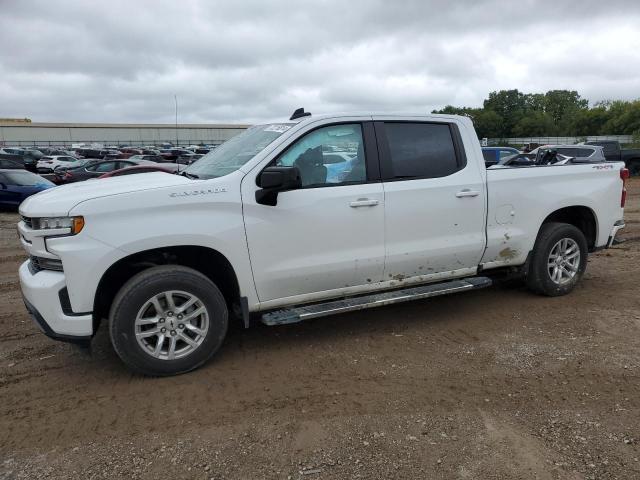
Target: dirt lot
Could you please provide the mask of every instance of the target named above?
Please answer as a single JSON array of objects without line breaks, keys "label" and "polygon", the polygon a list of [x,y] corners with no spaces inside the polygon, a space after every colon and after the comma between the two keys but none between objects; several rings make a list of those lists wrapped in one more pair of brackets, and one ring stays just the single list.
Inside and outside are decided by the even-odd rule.
[{"label": "dirt lot", "polygon": [[91,353],[47,339],[35,328],[22,305],[16,271],[24,257],[15,233],[16,214],[0,215],[0,478],[140,478],[144,479],[295,478],[480,478],[567,479],[640,478],[640,213],[640,178],[631,183],[626,218],[625,242],[591,257],[585,280],[570,297],[542,298],[517,288],[494,287],[488,290],[328,318],[292,326],[233,331],[218,357],[197,372],[173,378],[153,379],[128,374],[111,349],[104,328],[96,337]]}]

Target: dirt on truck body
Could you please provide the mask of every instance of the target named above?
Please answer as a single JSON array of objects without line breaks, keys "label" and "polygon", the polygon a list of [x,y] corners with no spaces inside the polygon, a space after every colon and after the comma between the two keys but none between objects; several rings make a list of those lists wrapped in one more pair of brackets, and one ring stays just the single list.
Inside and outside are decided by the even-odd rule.
[{"label": "dirt on truck body", "polygon": [[0,214],[0,479],[65,478],[215,479],[226,478],[516,478],[563,479],[640,478],[640,178],[630,180],[622,241],[611,249],[591,255],[585,278],[569,296],[553,298],[532,295],[516,286],[497,286],[486,290],[353,313],[286,326],[233,331],[216,359],[192,374],[169,378],[146,378],[129,373],[113,353],[103,324],[89,353],[77,347],[53,341],[41,334],[26,312],[19,290],[17,268],[25,258],[16,234],[17,213]]}]

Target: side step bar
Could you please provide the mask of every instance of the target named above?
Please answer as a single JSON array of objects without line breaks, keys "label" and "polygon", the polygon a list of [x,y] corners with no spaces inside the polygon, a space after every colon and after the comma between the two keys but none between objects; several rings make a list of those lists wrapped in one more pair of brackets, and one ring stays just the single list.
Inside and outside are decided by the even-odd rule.
[{"label": "side step bar", "polygon": [[488,287],[492,284],[491,278],[483,277],[474,277],[465,279],[432,284],[368,295],[343,299],[322,303],[284,309],[269,312],[262,315],[262,323],[271,326],[295,323],[319,317],[377,307],[431,297]]}]

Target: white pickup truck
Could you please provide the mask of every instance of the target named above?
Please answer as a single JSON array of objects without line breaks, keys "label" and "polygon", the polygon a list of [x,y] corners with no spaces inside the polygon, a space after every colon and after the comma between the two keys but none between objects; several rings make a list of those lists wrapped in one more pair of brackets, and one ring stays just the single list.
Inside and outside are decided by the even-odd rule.
[{"label": "white pickup truck", "polygon": [[572,290],[585,271],[588,253],[610,245],[623,223],[625,169],[623,163],[595,163],[487,169],[472,122],[465,117],[444,115],[313,115],[297,110],[289,120],[251,127],[194,163],[183,174],[149,173],[61,186],[28,198],[20,207],[19,237],[30,258],[20,266],[19,276],[26,307],[44,332],[55,339],[86,342],[93,337],[102,319],[108,319],[111,339],[116,352],[132,370],[151,375],[169,375],[193,370],[211,358],[224,341],[230,317],[249,326],[250,316],[270,325],[295,322],[319,316],[484,287],[499,274],[520,274],[533,291],[547,295],[563,295]]}]

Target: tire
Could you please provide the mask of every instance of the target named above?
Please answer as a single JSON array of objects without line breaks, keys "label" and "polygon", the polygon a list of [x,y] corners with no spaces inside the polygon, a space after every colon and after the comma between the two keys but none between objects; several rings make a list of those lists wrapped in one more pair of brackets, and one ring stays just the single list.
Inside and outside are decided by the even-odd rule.
[{"label": "tire", "polygon": [[135,372],[152,376],[169,376],[188,372],[197,368],[209,360],[219,349],[226,335],[228,326],[228,312],[225,300],[220,291],[213,282],[196,270],[176,265],[168,265],[149,268],[132,277],[119,291],[112,304],[109,317],[109,326],[111,341],[116,352],[129,369]]},{"label": "tire", "polygon": [[[586,269],[588,250],[586,239],[583,233],[573,225],[555,222],[543,224],[536,240],[529,266],[526,282],[529,289],[539,294],[549,296],[558,296],[565,295],[571,292],[582,277]],[[555,254],[563,252],[563,245],[566,246],[566,255],[561,254],[559,260]]]}]

